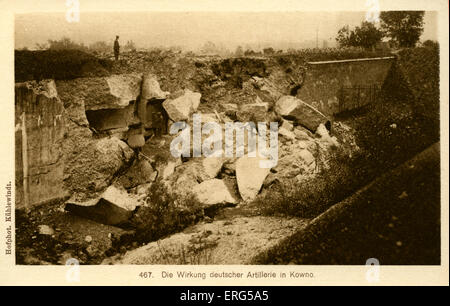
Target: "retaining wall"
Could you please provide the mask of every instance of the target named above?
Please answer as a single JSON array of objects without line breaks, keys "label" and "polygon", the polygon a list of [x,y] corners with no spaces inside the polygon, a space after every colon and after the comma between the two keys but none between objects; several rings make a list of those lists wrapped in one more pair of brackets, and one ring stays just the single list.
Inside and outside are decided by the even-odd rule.
[{"label": "retaining wall", "polygon": [[[350,60],[329,61],[315,62],[309,62],[303,85],[297,93],[297,97],[319,109],[324,114],[331,116],[339,112],[339,101],[342,88],[373,87],[381,87],[395,59],[394,57],[384,57],[382,58],[354,59]],[[362,95],[367,95],[370,93],[363,90]]]}]

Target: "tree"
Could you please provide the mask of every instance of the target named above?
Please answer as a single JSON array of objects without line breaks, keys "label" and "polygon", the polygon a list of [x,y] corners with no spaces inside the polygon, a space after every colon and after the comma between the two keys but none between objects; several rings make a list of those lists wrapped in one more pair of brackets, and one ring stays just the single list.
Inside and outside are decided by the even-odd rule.
[{"label": "tree", "polygon": [[348,47],[353,46],[356,44],[356,40],[354,31],[350,31],[349,26],[347,25],[338,30],[338,34],[336,38],[336,40],[338,43],[340,47]]},{"label": "tree", "polygon": [[373,23],[369,22],[363,22],[360,27],[356,27],[355,31],[359,46],[360,46],[364,48],[369,49],[375,46],[376,44],[380,42],[383,37],[383,35],[382,31],[377,28]]},{"label": "tree", "polygon": [[427,40],[422,43],[423,48],[424,47],[429,48],[439,48],[439,43],[436,41],[431,40]]},{"label": "tree", "polygon": [[271,47],[267,47],[269,48],[264,48],[263,51],[264,55],[271,55],[275,53],[275,50]]},{"label": "tree", "polygon": [[380,13],[381,28],[386,36],[391,38],[400,47],[414,47],[418,41],[423,31],[423,23],[424,11],[386,11]]},{"label": "tree", "polygon": [[89,50],[93,51],[94,52],[105,53],[110,52],[113,50],[113,46],[112,43],[108,43],[104,41],[98,41],[89,45]]},{"label": "tree", "polygon": [[235,53],[235,57],[241,57],[245,54],[244,53],[242,46],[238,46],[236,49]]},{"label": "tree", "polygon": [[132,52],[136,51],[136,46],[134,42],[135,41],[130,40],[128,41],[127,42],[124,47],[124,51],[132,51]]},{"label": "tree", "polygon": [[207,41],[200,49],[200,53],[208,55],[214,55],[219,53],[218,50],[217,46],[212,42],[211,41]]},{"label": "tree", "polygon": [[350,30],[349,25],[345,26],[338,31],[338,35],[336,39],[340,47],[362,47],[366,49],[373,48],[383,37],[382,31],[377,28],[372,22],[363,21],[359,27],[357,26],[354,30]]},{"label": "tree", "polygon": [[36,43],[36,48],[40,50],[47,50],[49,48],[48,43],[44,43],[40,44],[41,43]]},{"label": "tree", "polygon": [[62,37],[61,39],[57,40],[53,40],[49,39],[48,42],[48,49],[53,50],[75,50],[88,51],[88,48],[82,43],[77,43],[71,40],[70,38],[66,37]]}]

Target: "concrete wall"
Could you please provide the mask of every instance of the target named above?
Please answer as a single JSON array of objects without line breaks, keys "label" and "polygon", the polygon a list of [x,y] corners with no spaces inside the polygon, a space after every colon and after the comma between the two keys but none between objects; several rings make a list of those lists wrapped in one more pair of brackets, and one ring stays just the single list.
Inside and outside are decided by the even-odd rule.
[{"label": "concrete wall", "polygon": [[311,104],[325,114],[329,116],[336,114],[339,110],[339,101],[340,89],[343,87],[356,87],[358,86],[365,87],[377,85],[382,85],[395,59],[392,56],[387,58],[361,59],[319,62],[312,62],[308,63],[308,69],[306,73],[303,85],[297,93],[297,97],[306,102]]},{"label": "concrete wall", "polygon": [[[28,208],[72,195],[79,190],[88,191],[93,194],[109,184],[111,179],[126,161],[123,157],[122,144],[129,152],[133,152],[126,144],[129,135],[143,132],[140,124],[159,133],[167,133],[167,116],[163,111],[161,104],[165,99],[154,100],[152,106],[148,100],[139,99],[142,77],[135,75],[116,75],[106,78],[84,78],[62,81],[44,80],[39,82],[31,81],[15,84],[15,164],[16,208],[21,209]],[[138,105],[141,100],[143,108],[152,107],[146,116],[138,116]],[[105,150],[98,153],[96,147],[105,145]],[[110,140],[111,135],[122,140]],[[107,137],[105,143],[100,142]]]},{"label": "concrete wall", "polygon": [[64,167],[62,157],[61,142],[64,137],[65,129],[64,106],[57,96],[55,84],[53,81],[44,81],[39,83],[34,82],[18,83],[15,86],[15,163],[16,189],[16,208],[30,207],[34,205],[65,196],[63,185],[63,171]]}]

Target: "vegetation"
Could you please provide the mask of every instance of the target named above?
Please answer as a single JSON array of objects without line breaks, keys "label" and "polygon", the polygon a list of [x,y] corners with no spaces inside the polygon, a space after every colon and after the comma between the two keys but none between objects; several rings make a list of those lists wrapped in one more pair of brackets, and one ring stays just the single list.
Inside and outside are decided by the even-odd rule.
[{"label": "vegetation", "polygon": [[188,196],[184,198],[179,198],[168,191],[166,186],[161,182],[157,181],[151,185],[146,201],[146,205],[140,207],[131,220],[131,227],[137,230],[134,239],[140,243],[145,243],[159,239],[165,236],[179,231],[199,220],[203,215],[203,209],[194,196]]},{"label": "vegetation", "polygon": [[242,57],[244,55],[244,51],[242,47],[240,46],[238,46],[235,51],[234,55],[236,56],[234,57]]},{"label": "vegetation", "polygon": [[[289,50],[286,55],[293,55],[301,57],[306,61],[319,61],[340,60],[362,58],[367,58],[387,56],[391,56],[393,54],[391,52],[382,50],[371,50],[365,49],[361,47],[344,47],[342,48],[335,48],[315,49],[311,49]],[[284,54],[276,56],[282,57]]]},{"label": "vegetation", "polygon": [[374,23],[365,21],[360,24],[362,25],[351,30],[348,25],[341,28],[338,32],[336,39],[340,47],[361,47],[367,49],[372,49],[384,38],[389,38],[392,43],[402,48],[407,48],[414,47],[417,43],[423,31],[423,23],[424,11],[385,11],[380,13],[380,28],[376,27]]},{"label": "vegetation", "polygon": [[71,49],[69,50],[62,49],[60,50],[41,50],[39,51],[15,50],[15,78],[16,82],[21,82],[29,80],[34,80],[51,79],[60,80],[73,79],[78,77],[93,76],[102,76],[107,75],[112,65],[111,61],[101,59],[80,50]]},{"label": "vegetation", "polygon": [[37,47],[41,50],[47,50],[45,49],[54,50],[78,50],[86,52],[90,49],[82,43],[77,43],[73,41],[69,38],[68,37],[64,37],[58,40],[53,40],[49,39],[46,44],[37,44]]},{"label": "vegetation", "polygon": [[111,52],[112,49],[113,51],[113,44],[111,43],[107,43],[103,41],[98,41],[89,45],[89,50],[95,53],[106,53]]},{"label": "vegetation", "polygon": [[414,47],[418,41],[424,29],[423,24],[424,11],[385,11],[380,13],[381,28],[385,36],[390,38],[394,42],[401,48],[407,48]]},{"label": "vegetation", "polygon": [[[330,167],[324,170],[315,177],[294,186],[286,185],[276,186],[257,201],[257,207],[261,207],[263,213],[268,215],[279,214],[310,218],[318,215],[336,203],[343,200],[379,176],[409,159],[429,146],[439,140],[439,53],[429,48],[405,49],[400,55],[399,66],[395,66],[385,82],[380,100],[359,113],[355,113],[348,117],[339,119],[356,129],[356,142],[361,149],[359,153],[350,158],[338,149],[331,154],[329,162]],[[420,80],[427,80],[425,86],[421,86]],[[411,84],[418,90],[411,91]],[[418,65],[419,57],[422,65]],[[392,88],[396,88],[394,96]],[[427,59],[425,65],[423,58]]]},{"label": "vegetation", "polygon": [[336,39],[340,47],[361,47],[366,49],[370,49],[375,48],[376,44],[380,42],[383,36],[382,31],[377,28],[373,23],[364,21],[366,22],[362,22],[360,27],[357,26],[354,30],[350,30],[349,25],[345,26],[338,31],[338,35]]},{"label": "vegetation", "polygon": [[260,208],[263,214],[268,215],[284,215],[308,218],[313,218],[324,211],[333,204],[345,198],[354,191],[355,184],[359,184],[360,178],[352,173],[351,160],[340,150],[336,148],[329,160],[329,168],[324,169],[313,178],[308,179],[297,184],[287,182],[272,185],[268,190],[265,190],[264,196],[257,198],[254,203],[256,207]]},{"label": "vegetation", "polygon": [[271,47],[267,48],[264,48],[263,51],[264,55],[271,55],[275,54],[275,50]]},{"label": "vegetation", "polygon": [[254,258],[252,264],[331,264],[364,265],[369,258],[376,258],[381,265],[397,265],[401,264],[416,265],[439,265],[441,260],[440,255],[440,181],[439,150],[437,145],[420,154],[409,163],[396,168],[382,176],[360,192],[354,194],[342,202],[335,209],[330,210],[300,231],[282,241],[272,248]]},{"label": "vegetation", "polygon": [[208,41],[199,49],[199,53],[202,55],[214,55],[225,56],[229,56],[232,54],[231,53],[224,45],[220,44],[216,44],[210,41]]},{"label": "vegetation", "polygon": [[[113,42],[98,41],[91,44],[87,46],[82,43],[78,43],[74,41],[67,37],[62,37],[61,39],[53,40],[48,40],[47,43],[41,44],[38,43],[36,46],[39,50],[77,50],[82,51],[88,53],[95,53],[93,54],[102,53],[108,53],[112,52],[113,48]],[[136,51],[136,45],[132,40],[128,40],[121,48],[122,51]]]},{"label": "vegetation", "polygon": [[434,49],[439,50],[439,43],[435,41],[431,40],[427,40],[422,43],[422,47],[430,48]]},{"label": "vegetation", "polygon": [[[418,48],[410,48],[402,50],[399,54],[399,64],[413,95],[414,107],[417,116],[419,116],[428,123],[428,128],[430,132],[438,133],[440,128],[439,123],[440,82],[439,77],[440,66],[439,55],[439,45],[435,42],[428,42],[424,47]],[[433,137],[438,137],[438,134]]]},{"label": "vegetation", "polygon": [[[426,47],[401,50],[397,63],[384,83],[381,100],[371,106],[369,111],[341,119],[352,125],[357,130],[357,143],[361,149],[361,153],[345,160],[338,150],[332,154],[330,166],[315,178],[295,186],[281,186],[273,193],[259,199],[257,203],[265,214],[279,214],[311,218],[318,215],[339,202],[338,206],[322,215],[306,227],[254,258],[252,264],[365,264],[368,258],[376,258],[382,264],[423,264],[440,265],[440,175],[439,144],[421,152],[439,140],[439,45],[428,43]],[[413,161],[402,164],[413,157]]]}]

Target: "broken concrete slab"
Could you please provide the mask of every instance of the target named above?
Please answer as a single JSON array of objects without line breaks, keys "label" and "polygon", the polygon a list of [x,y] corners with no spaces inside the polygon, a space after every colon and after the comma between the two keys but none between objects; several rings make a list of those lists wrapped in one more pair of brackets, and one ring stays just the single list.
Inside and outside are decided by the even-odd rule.
[{"label": "broken concrete slab", "polygon": [[54,235],[55,232],[53,228],[47,225],[39,225],[38,228],[38,233],[41,235],[51,236]]},{"label": "broken concrete slab", "polygon": [[259,157],[257,153],[257,157],[250,157],[247,155],[242,157],[237,160],[236,165],[236,176],[239,192],[242,198],[246,201],[251,201],[255,199],[260,190],[267,175],[269,174],[270,170],[269,168],[264,168],[260,167],[260,162],[266,159]]},{"label": "broken concrete slab", "polygon": [[74,80],[70,82],[74,96],[79,99],[83,100],[86,110],[113,109],[123,108],[129,105],[130,101],[136,101],[141,92],[141,87],[142,75],[135,73],[130,74],[119,74],[106,77],[88,78],[84,78],[80,80]]},{"label": "broken concrete slab", "polygon": [[272,169],[274,176],[278,181],[283,182],[283,181],[287,182],[296,177],[300,180],[308,178],[316,173],[316,158],[313,153],[320,149],[321,153],[324,157],[327,153],[327,151],[317,147],[316,142],[312,138],[308,141],[296,141],[289,145],[280,147],[279,154],[278,164]]},{"label": "broken concrete slab", "polygon": [[162,103],[165,110],[169,116],[171,120],[175,122],[182,121],[187,121],[192,113],[196,111],[200,103],[201,93],[192,92],[191,90],[186,89],[182,95],[174,99],[168,99]]},{"label": "broken concrete slab", "polygon": [[202,162],[203,170],[207,177],[211,179],[217,177],[217,176],[220,172],[225,161],[225,159],[224,158],[216,157],[207,157],[202,160]]},{"label": "broken concrete slab", "polygon": [[106,133],[109,136],[115,137],[120,139],[121,140],[126,140],[128,136],[129,128],[127,127],[122,127],[124,128],[119,128],[107,130]]},{"label": "broken concrete slab", "polygon": [[275,111],[281,116],[287,116],[292,112],[294,111],[298,104],[298,99],[292,96],[282,96],[276,103],[275,107]]},{"label": "broken concrete slab", "polygon": [[109,186],[100,197],[83,202],[78,202],[70,200],[66,202],[65,210],[85,218],[90,219],[103,224],[110,225],[118,225],[126,223],[131,217],[134,211],[140,204],[137,200],[128,195],[124,189],[120,189],[114,186]]},{"label": "broken concrete slab", "polygon": [[219,179],[211,179],[203,182],[197,185],[193,188],[193,192],[196,196],[199,201],[204,205],[229,204],[236,204],[237,200],[233,197],[231,193],[223,181]]},{"label": "broken concrete slab", "polygon": [[292,96],[282,96],[276,103],[275,109],[276,113],[286,119],[293,120],[296,124],[301,125],[305,127],[311,131],[315,132],[319,125],[323,124],[329,129],[331,129],[331,121],[323,114],[314,107],[299,99]]},{"label": "broken concrete slab", "polygon": [[320,124],[317,129],[316,132],[316,136],[317,134],[320,138],[320,141],[331,146],[339,146],[339,143],[336,137],[334,136],[330,136],[328,131],[326,127],[322,124]]},{"label": "broken concrete slab", "polygon": [[141,99],[145,100],[158,99],[166,99],[170,92],[162,91],[160,87],[160,85],[155,75],[151,73],[146,73],[143,77],[142,84],[142,88]]},{"label": "broken concrete slab", "polygon": [[239,111],[237,111],[236,115],[238,120],[242,122],[250,122],[248,121],[257,122],[267,122],[266,118],[268,117],[269,103],[265,102],[263,102],[257,97],[255,103],[242,105]]},{"label": "broken concrete slab", "polygon": [[131,157],[132,157],[134,153],[126,143],[115,137],[111,137],[107,138],[103,138],[98,141],[95,146],[96,151],[101,153],[102,154],[107,155],[115,153],[122,156],[123,157],[125,162],[129,161]]},{"label": "broken concrete slab", "polygon": [[127,189],[133,188],[143,184],[149,183],[154,181],[156,177],[156,172],[148,161],[144,159],[136,159],[128,170],[118,179],[118,183]]},{"label": "broken concrete slab", "polygon": [[[66,163],[64,171],[65,171],[64,183],[74,199],[81,201],[94,197],[96,192],[101,192],[109,186],[117,173],[130,161],[135,152],[124,142],[116,137],[107,137],[96,140],[91,140],[86,143],[75,143],[72,145],[79,145],[82,149],[71,157],[74,162]],[[74,150],[72,146],[69,149]]]},{"label": "broken concrete slab", "polygon": [[294,128],[294,133],[297,139],[302,140],[308,140],[312,138],[312,135],[307,134],[309,133],[311,133],[302,127],[298,126]]},{"label": "broken concrete slab", "polygon": [[305,163],[305,164],[309,166],[310,165],[315,162],[315,159],[311,152],[305,149],[303,149],[298,153],[298,157],[302,159]]},{"label": "broken concrete slab", "polygon": [[163,180],[167,180],[175,171],[175,167],[180,163],[178,163],[174,161],[168,161],[168,162],[162,169],[161,173],[161,177]]},{"label": "broken concrete slab", "polygon": [[195,167],[199,164],[189,161],[177,167],[176,171],[170,178],[170,182],[167,184],[172,187],[169,190],[170,192],[180,198],[186,198],[191,196],[194,188],[198,185],[200,180],[198,176],[197,169],[199,168]]},{"label": "broken concrete slab", "polygon": [[278,133],[282,136],[283,136],[287,139],[292,140],[296,138],[295,133],[287,129],[283,126],[281,126],[278,131]]},{"label": "broken concrete slab", "polygon": [[169,135],[163,135],[159,137],[154,137],[146,141],[145,145],[142,148],[141,152],[144,157],[149,161],[154,169],[158,171],[159,175],[161,175],[166,167],[170,162],[174,162],[175,166],[181,164],[181,158],[172,156],[170,149],[170,145],[175,136]]},{"label": "broken concrete slab", "polygon": [[293,131],[294,130],[294,126],[293,121],[282,119],[281,120],[281,127],[282,127],[289,131]]}]

